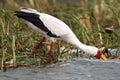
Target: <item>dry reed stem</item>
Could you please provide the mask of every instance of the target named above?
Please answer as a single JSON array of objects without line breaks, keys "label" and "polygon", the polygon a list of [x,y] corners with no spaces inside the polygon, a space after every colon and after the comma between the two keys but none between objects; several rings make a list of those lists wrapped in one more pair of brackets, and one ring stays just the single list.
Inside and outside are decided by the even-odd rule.
[{"label": "dry reed stem", "polygon": [[3,34],[5,34],[5,29],[4,25],[5,25],[3,21],[2,20],[1,18],[1,22],[2,30]]},{"label": "dry reed stem", "polygon": [[12,44],[13,56],[13,68],[16,68],[17,66],[16,60],[15,47],[15,36],[13,34],[12,39],[13,37]]},{"label": "dry reed stem", "polygon": [[6,65],[5,61],[6,63],[5,55],[5,51],[3,50],[2,60],[1,65],[1,70],[3,70],[3,72],[6,72],[6,68],[7,70]]},{"label": "dry reed stem", "polygon": [[[102,34],[99,32],[98,34],[99,34],[100,39],[100,43],[103,44]],[[98,23],[98,27],[99,31],[100,31],[100,25]]]},{"label": "dry reed stem", "polygon": [[33,7],[35,6],[34,1],[35,0],[29,0],[30,5]]}]

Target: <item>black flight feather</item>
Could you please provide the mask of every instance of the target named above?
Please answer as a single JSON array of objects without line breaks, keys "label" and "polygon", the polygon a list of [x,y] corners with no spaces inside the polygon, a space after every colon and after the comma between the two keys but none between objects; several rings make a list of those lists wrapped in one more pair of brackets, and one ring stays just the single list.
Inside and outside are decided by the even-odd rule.
[{"label": "black flight feather", "polygon": [[29,13],[21,11],[15,11],[15,15],[19,18],[21,18],[31,23],[43,31],[47,33],[48,36],[56,38],[58,38],[60,37],[56,35],[51,32],[44,24],[40,19],[39,17],[41,16],[35,13]]}]

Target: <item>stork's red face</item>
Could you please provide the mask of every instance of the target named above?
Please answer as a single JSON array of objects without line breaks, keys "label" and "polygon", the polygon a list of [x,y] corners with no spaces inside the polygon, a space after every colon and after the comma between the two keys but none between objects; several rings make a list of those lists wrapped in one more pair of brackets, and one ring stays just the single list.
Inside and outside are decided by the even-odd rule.
[{"label": "stork's red face", "polygon": [[101,60],[107,60],[106,56],[104,55],[100,49],[99,49],[95,57]]}]

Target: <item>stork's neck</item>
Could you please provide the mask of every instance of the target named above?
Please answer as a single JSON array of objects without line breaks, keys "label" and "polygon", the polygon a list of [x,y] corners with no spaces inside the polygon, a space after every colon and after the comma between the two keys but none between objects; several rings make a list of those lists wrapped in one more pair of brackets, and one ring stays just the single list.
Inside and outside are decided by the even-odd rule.
[{"label": "stork's neck", "polygon": [[95,56],[97,54],[98,50],[99,49],[93,46],[86,45],[82,43],[80,41],[78,42],[75,44],[74,43],[75,46],[88,54]]},{"label": "stork's neck", "polygon": [[71,38],[70,36],[68,40],[70,40],[66,42],[70,42],[68,43],[72,44],[81,50],[88,54],[95,56],[97,54],[98,50],[98,48],[96,47],[91,46],[83,44],[83,43],[79,41],[75,35],[73,34],[72,36],[71,34]]}]

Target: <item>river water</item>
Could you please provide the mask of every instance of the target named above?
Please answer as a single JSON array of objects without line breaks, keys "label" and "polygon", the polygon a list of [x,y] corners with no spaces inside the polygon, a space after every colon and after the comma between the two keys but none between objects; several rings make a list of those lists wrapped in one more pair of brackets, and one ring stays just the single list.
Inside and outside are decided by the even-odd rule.
[{"label": "river water", "polygon": [[103,61],[97,60],[81,59],[72,59],[74,60],[69,60],[65,62],[60,62],[55,64],[44,66],[37,66],[25,67],[21,67],[14,69],[8,69],[7,72],[0,71],[0,80],[120,80],[120,61],[118,60],[111,60]]}]

